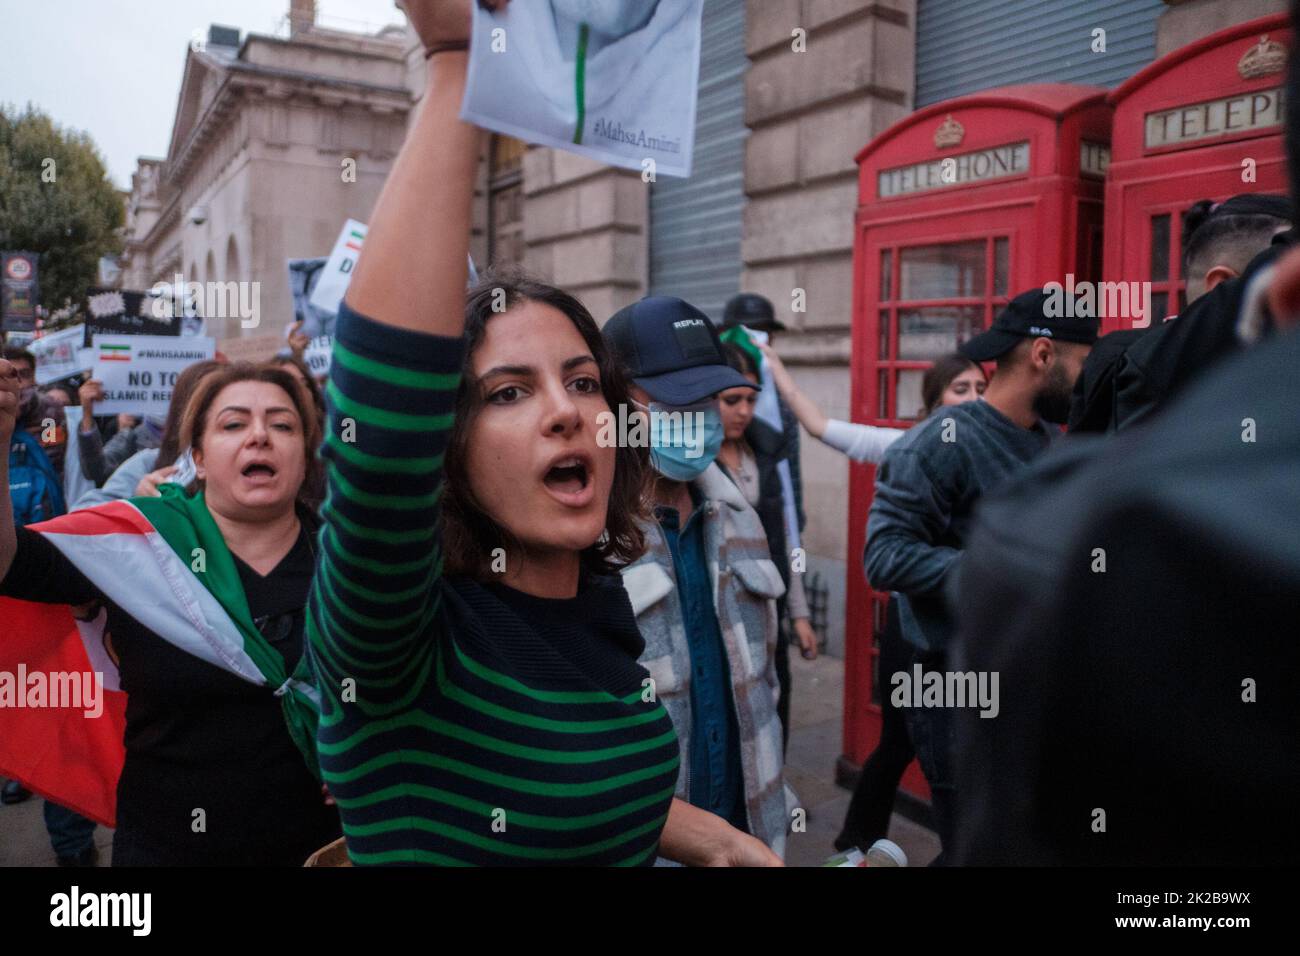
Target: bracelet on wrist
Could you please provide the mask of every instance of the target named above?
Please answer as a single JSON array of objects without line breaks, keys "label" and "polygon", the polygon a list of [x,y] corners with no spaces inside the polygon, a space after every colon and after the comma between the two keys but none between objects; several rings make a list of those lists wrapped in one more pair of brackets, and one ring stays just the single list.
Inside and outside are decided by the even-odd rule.
[{"label": "bracelet on wrist", "polygon": [[460,40],[458,41],[448,41],[432,45],[426,49],[425,58],[427,60],[431,59],[435,54],[452,51],[465,51],[469,49],[469,44],[467,40]]}]

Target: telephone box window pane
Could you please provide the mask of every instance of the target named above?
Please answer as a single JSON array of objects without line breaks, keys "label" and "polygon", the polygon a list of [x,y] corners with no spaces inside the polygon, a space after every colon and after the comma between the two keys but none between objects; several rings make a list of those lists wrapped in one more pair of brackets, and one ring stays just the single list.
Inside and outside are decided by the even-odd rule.
[{"label": "telephone box window pane", "polygon": [[922,396],[922,385],[924,370],[911,369],[899,371],[897,382],[897,415],[899,419],[919,420],[924,414],[924,404]]},{"label": "telephone box window pane", "polygon": [[1168,281],[1169,276],[1170,214],[1164,214],[1152,218],[1150,259],[1151,263],[1150,280],[1154,282]]},{"label": "telephone box window pane", "polygon": [[880,360],[885,361],[891,359],[890,350],[890,330],[891,318],[889,310],[881,310],[879,314],[879,335],[880,335],[878,356]]},{"label": "telephone box window pane", "polygon": [[886,301],[892,300],[892,250],[883,250],[881,254],[880,275],[880,301]]},{"label": "telephone box window pane", "polygon": [[983,297],[985,293],[987,243],[986,239],[964,242],[904,249],[900,253],[900,300],[922,300]]},{"label": "telephone box window pane", "polygon": [[877,417],[882,420],[886,420],[889,418],[888,411],[889,376],[887,370],[881,369],[878,373],[878,406]]},{"label": "telephone box window pane", "polygon": [[994,243],[994,295],[1003,296],[1008,294],[1009,276],[1009,240],[1005,238],[997,238]]},{"label": "telephone box window pane", "polygon": [[959,345],[982,328],[984,306],[944,306],[899,310],[898,360],[934,360],[954,351]]},{"label": "telephone box window pane", "polygon": [[1168,313],[1168,293],[1164,292],[1152,294],[1152,309],[1151,324],[1157,324],[1164,320]]}]

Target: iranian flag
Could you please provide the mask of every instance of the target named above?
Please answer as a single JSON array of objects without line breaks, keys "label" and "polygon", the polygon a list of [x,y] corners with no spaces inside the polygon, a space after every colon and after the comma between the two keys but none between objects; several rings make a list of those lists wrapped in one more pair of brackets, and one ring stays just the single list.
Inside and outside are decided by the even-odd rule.
[{"label": "iranian flag", "polygon": [[[112,602],[164,640],[209,663],[275,693],[281,700],[290,732],[312,768],[318,699],[307,678],[305,656],[294,675],[287,674],[283,658],[268,645],[252,621],[236,565],[200,494],[188,497],[176,486],[164,485],[163,497],[117,501],[28,526],[53,544]],[[92,620],[76,620],[70,608],[0,598],[0,621],[5,622],[0,643],[0,775],[16,779],[35,792],[107,826],[115,826],[117,782],[123,766],[126,699],[120,683],[105,611]],[[99,705],[92,707],[85,680],[100,681]],[[65,675],[97,675],[77,683]],[[66,691],[73,686],[81,688],[80,700]]]}]

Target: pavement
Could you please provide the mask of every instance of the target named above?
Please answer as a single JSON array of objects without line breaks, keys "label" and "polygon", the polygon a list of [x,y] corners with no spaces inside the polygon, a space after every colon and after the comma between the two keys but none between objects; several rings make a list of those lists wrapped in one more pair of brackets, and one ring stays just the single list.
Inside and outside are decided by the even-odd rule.
[{"label": "pavement", "polygon": [[[786,780],[798,798],[798,806],[806,810],[806,830],[788,836],[786,859],[789,866],[818,866],[835,853],[833,842],[842,825],[851,793],[835,784],[835,764],[841,750],[843,683],[843,661],[825,655],[809,663],[796,654],[792,655],[792,730],[787,755]],[[57,864],[44,827],[41,798],[33,797],[24,803],[0,807],[0,866],[53,866]],[[904,850],[911,866],[926,866],[937,854],[940,846],[933,832],[895,813],[888,836]],[[99,826],[95,836],[100,866],[110,866],[112,831]]]},{"label": "pavement", "polygon": [[[787,750],[786,781],[798,796],[798,805],[806,810],[806,831],[787,836],[786,863],[790,866],[819,866],[836,852],[832,843],[842,827],[852,793],[835,784],[835,764],[841,753],[844,673],[843,660],[823,655],[811,663],[792,652],[791,734]],[[941,846],[934,832],[894,812],[887,837],[900,846],[906,854],[909,866],[925,866],[938,855]]]}]

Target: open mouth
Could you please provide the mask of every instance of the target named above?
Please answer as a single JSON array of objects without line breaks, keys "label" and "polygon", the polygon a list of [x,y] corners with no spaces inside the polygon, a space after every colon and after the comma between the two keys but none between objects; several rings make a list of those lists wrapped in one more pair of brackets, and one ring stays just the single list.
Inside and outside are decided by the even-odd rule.
[{"label": "open mouth", "polygon": [[588,466],[586,462],[576,457],[559,462],[548,470],[544,478],[544,482],[548,488],[562,495],[577,495],[587,488],[590,480]]},{"label": "open mouth", "polygon": [[240,474],[247,478],[273,478],[277,473],[276,469],[267,463],[255,462],[244,467]]}]

